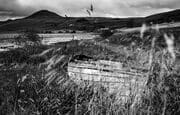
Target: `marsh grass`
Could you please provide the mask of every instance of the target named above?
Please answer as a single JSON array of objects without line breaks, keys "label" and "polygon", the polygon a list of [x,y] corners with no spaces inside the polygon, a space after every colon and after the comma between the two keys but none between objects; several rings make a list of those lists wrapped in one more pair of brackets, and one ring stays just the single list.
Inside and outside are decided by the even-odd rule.
[{"label": "marsh grass", "polygon": [[[121,45],[118,52],[111,47],[100,44],[107,42],[85,41],[84,42],[78,41],[71,41],[64,44],[57,44],[50,46],[45,46],[41,45],[37,46],[27,46],[6,52],[2,52],[0,55],[0,62],[3,66],[0,66],[0,114],[4,115],[8,114],[27,115],[31,114],[40,115],[40,114],[45,115],[57,114],[62,115],[73,115],[71,114],[80,115],[177,115],[180,111],[180,89],[179,69],[176,63],[178,58],[174,59],[173,56],[168,48],[164,38],[164,33],[156,31],[147,31],[143,33],[143,37],[141,39],[139,33],[129,33],[124,35],[120,35],[118,40],[117,35],[113,40],[112,36],[105,39],[109,39],[108,45],[117,46],[117,44]],[[117,60],[123,62],[125,67],[140,67],[148,69],[147,79],[148,77],[147,85],[144,90],[140,95],[130,95],[124,104],[124,99],[120,98],[121,92],[109,93],[108,88],[104,86],[101,82],[97,84],[85,82],[83,81],[78,85],[71,80],[67,74],[67,66],[69,61],[77,54],[82,54],[91,56],[95,59]],[[177,47],[174,47],[175,52],[179,52]],[[136,44],[132,46],[132,41]],[[135,93],[132,89],[131,94]],[[166,37],[170,37],[169,33]]]}]

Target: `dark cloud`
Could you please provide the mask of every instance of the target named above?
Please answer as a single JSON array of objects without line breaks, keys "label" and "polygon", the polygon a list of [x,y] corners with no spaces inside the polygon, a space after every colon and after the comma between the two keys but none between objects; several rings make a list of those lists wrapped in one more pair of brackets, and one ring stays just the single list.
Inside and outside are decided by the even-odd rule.
[{"label": "dark cloud", "polygon": [[18,16],[11,11],[0,11],[0,21],[4,21],[10,19],[14,19],[21,18],[23,16]]},{"label": "dark cloud", "polygon": [[19,3],[19,0],[0,0],[0,9],[1,13],[3,11],[11,12],[11,16],[25,16],[29,13],[33,11],[33,6],[32,8],[28,7],[24,8],[26,7],[22,7]]},{"label": "dark cloud", "polygon": [[5,17],[20,17],[29,15],[36,11],[43,9],[45,9],[53,11],[61,15],[76,16],[88,16],[87,12],[86,11],[90,6],[92,2],[94,6],[94,12],[92,16],[120,17],[135,16],[146,16],[152,14],[179,8],[180,6],[180,0],[0,0],[0,15],[2,19],[3,15]]}]

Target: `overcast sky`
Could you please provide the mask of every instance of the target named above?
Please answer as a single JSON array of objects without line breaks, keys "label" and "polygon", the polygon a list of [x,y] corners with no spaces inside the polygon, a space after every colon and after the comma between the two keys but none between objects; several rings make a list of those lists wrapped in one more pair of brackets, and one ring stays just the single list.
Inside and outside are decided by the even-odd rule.
[{"label": "overcast sky", "polygon": [[64,16],[65,14],[68,16],[73,16],[77,17],[84,16],[88,16],[88,13],[85,11],[90,7],[91,3],[92,3],[94,7],[94,13],[91,15],[97,17],[97,16],[102,17],[119,17],[140,16],[147,16],[156,13],[172,10],[180,8],[180,0],[0,0],[0,20],[5,20],[11,18],[17,18],[27,16],[39,10],[45,9],[48,10],[58,13],[60,15]]}]

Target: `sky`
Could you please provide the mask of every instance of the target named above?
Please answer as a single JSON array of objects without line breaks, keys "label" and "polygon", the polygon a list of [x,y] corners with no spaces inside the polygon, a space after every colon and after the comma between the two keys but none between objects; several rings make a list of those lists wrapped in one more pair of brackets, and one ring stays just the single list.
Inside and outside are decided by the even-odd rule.
[{"label": "sky", "polygon": [[111,17],[115,18],[115,17],[119,18],[130,17],[137,17],[141,16],[142,17],[157,13],[164,12],[180,8],[180,0],[0,0],[0,20],[3,20],[21,18],[27,16],[37,11],[42,10],[48,10],[56,13],[62,16],[66,15],[70,17],[79,17],[84,16],[82,17],[88,16],[87,10],[90,9],[90,5],[93,4],[94,11],[93,12],[91,16],[98,17]]}]

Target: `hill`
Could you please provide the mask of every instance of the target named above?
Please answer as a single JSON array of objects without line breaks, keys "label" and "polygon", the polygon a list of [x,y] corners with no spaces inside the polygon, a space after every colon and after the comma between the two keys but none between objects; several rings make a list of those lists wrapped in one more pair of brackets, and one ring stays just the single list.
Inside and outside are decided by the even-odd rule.
[{"label": "hill", "polygon": [[57,14],[53,12],[46,10],[43,10],[39,11],[23,19],[60,19],[64,17],[60,16]]},{"label": "hill", "polygon": [[61,23],[65,21],[65,18],[61,16],[58,15],[58,14],[45,10],[41,10],[41,11],[34,13],[33,14],[29,16],[24,18],[11,21],[2,23],[1,21],[0,26],[0,32],[20,32],[27,29],[32,29],[40,31],[44,30],[55,29],[56,29],[56,26],[60,23]]},{"label": "hill", "polygon": [[158,23],[163,23],[176,22],[180,22],[180,9],[176,9],[178,10],[175,10],[167,12],[157,14],[149,16],[145,18],[145,22],[150,23],[151,22],[156,23],[160,24]]},{"label": "hill", "polygon": [[180,22],[180,10],[176,10],[168,12],[161,13],[142,18],[113,18],[93,17],[63,17],[53,12],[45,10],[41,10],[27,17],[20,19],[9,21],[4,22],[0,22],[0,32],[20,32],[27,29],[32,29],[36,30],[40,32],[47,30],[54,30],[69,29],[73,30],[92,31],[96,31],[101,28],[108,28],[112,29],[123,28],[129,27],[128,28],[141,26],[143,22],[144,23],[149,23],[147,24],[154,23],[159,23]]}]

